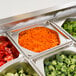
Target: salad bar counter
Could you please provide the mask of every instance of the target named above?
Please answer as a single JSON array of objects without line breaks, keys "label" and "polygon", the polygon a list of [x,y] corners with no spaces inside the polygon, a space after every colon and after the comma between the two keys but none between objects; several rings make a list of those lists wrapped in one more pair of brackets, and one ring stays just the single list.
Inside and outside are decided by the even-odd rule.
[{"label": "salad bar counter", "polygon": [[4,19],[0,21],[0,76],[76,76],[76,17],[76,7],[73,3],[73,5],[65,6],[61,8],[55,8],[55,10],[51,10],[38,11],[30,13],[17,16]]}]

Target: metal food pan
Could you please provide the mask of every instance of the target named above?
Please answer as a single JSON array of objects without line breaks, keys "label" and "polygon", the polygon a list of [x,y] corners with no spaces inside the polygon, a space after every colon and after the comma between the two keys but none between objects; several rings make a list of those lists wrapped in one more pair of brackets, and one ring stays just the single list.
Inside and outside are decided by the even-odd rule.
[{"label": "metal food pan", "polygon": [[[0,36],[4,36],[5,37],[8,38],[9,41],[11,42],[11,44],[14,44],[12,46],[14,46],[17,50],[19,52],[19,56],[17,58],[21,57],[23,55],[20,50],[15,44],[12,40],[8,35],[7,33],[1,33]],[[12,60],[7,62],[7,63],[12,61]],[[6,65],[6,63],[4,65]],[[14,59],[13,59],[14,60]],[[1,67],[2,67],[2,66]]]},{"label": "metal food pan", "polygon": [[[76,21],[76,17],[70,17],[72,18],[67,18],[61,26],[62,27],[63,26],[65,22],[70,21]],[[75,42],[76,40],[72,35],[67,32],[71,39],[72,38]],[[66,31],[64,28],[63,29]]]},{"label": "metal food pan", "polygon": [[[76,18],[76,5],[75,7],[71,9],[72,8],[69,9],[60,11],[55,14],[53,21],[55,23],[59,26],[61,27],[62,25],[66,20],[66,19],[71,18]],[[50,21],[51,21],[51,20],[50,19]]]},{"label": "metal food pan", "polygon": [[[76,42],[76,39],[63,28],[62,29],[62,24],[63,26],[65,22],[69,20],[70,21],[76,21],[76,15],[74,16],[72,16],[66,17],[60,20],[61,19],[55,20],[54,19],[51,23],[56,26],[61,29],[62,33],[63,31],[68,37],[69,35],[69,39],[70,38],[74,41]],[[59,26],[60,26],[61,27],[59,27]]]},{"label": "metal food pan", "polygon": [[[58,49],[58,48],[61,48],[62,46],[68,46],[69,47],[70,46],[71,42],[69,44],[70,38],[66,35],[64,33],[61,33],[61,31],[59,31],[59,28],[55,27],[53,24],[50,25],[50,24],[48,24],[46,23],[48,20],[50,20],[50,19],[52,20],[52,19],[56,18],[54,16],[57,12],[60,12],[60,11],[65,11],[69,9],[71,11],[70,8],[73,8],[74,7],[75,8],[75,2],[73,4],[70,4],[68,5],[68,4],[63,7],[58,6],[58,7],[54,7],[54,8],[48,8],[48,9],[40,10],[35,12],[31,12],[32,13],[22,14],[22,15],[14,16],[14,17],[9,17],[10,18],[2,19],[2,20],[0,20],[0,33],[6,32],[6,34],[10,41],[11,41],[13,44],[19,51],[21,53],[19,57],[5,64],[5,65],[2,66],[0,69],[0,72],[6,72],[8,70],[8,67],[10,67],[11,65],[14,65],[17,62],[19,64],[20,62],[26,62],[26,63],[29,63],[35,69],[36,72],[38,72],[39,76],[46,76],[44,75],[44,69],[43,69],[45,67],[43,66],[43,60],[48,57],[47,56],[51,55],[51,54],[54,54],[54,52],[57,53],[54,50]],[[16,28],[16,25],[17,25],[17,28],[20,28],[21,27],[21,28],[24,27],[23,25],[27,26],[25,24],[27,24],[29,22],[29,20],[31,21],[31,20],[35,22],[35,19],[38,18],[40,20],[40,22],[37,21],[36,19],[36,22],[38,22],[37,25],[33,26],[32,25],[30,26],[28,25],[28,27],[25,27],[25,29],[33,28],[33,27],[44,26],[51,29],[56,30],[58,33],[60,38],[61,44],[53,48],[49,49],[41,53],[35,53],[30,51],[26,49],[26,50],[21,47],[18,45],[18,42],[17,42],[18,41],[18,34],[19,34],[19,32],[23,31],[23,30],[21,30],[16,32],[14,31],[13,32],[9,32],[12,31],[12,27],[14,26],[15,28],[13,28],[13,30]],[[30,57],[30,59],[27,58],[27,56],[33,56],[34,57],[34,61],[33,61],[33,58]],[[40,59],[39,58],[37,59],[38,61],[35,60],[35,57],[40,57]],[[37,63],[36,65],[37,65],[37,67],[35,67],[35,62]],[[38,67],[41,71],[38,70]],[[42,21],[45,21],[45,22],[42,22]],[[51,54],[48,54],[50,52]],[[24,58],[22,57],[24,55]],[[43,73],[42,75],[41,72]],[[33,18],[34,20],[32,20]],[[42,23],[40,23],[41,21]],[[45,57],[43,55],[45,55]],[[50,10],[52,10],[50,11]],[[45,18],[43,19],[43,18]],[[34,24],[36,24],[34,23]],[[67,39],[67,38],[69,38]],[[63,47],[63,48],[65,48]],[[50,50],[52,50],[50,51]],[[43,57],[41,58],[41,57]],[[40,62],[40,61],[42,61]],[[68,13],[67,14],[68,14]],[[41,20],[40,19],[41,19]],[[18,23],[19,23],[19,24]],[[31,24],[31,23],[30,23]],[[17,24],[18,24],[18,25]],[[19,26],[20,25],[20,26]],[[52,52],[51,52],[52,51]],[[38,65],[37,64],[38,64]]]},{"label": "metal food pan", "polygon": [[[50,57],[53,58],[55,55],[60,53],[67,54],[76,54],[76,44],[73,43],[73,41],[71,41],[67,43],[62,45],[59,47],[52,50],[53,52],[51,54],[50,50],[48,53],[44,54],[40,55],[42,56],[35,57],[32,59],[36,65],[40,70],[42,72],[43,76],[45,76],[44,65],[45,58],[46,59]],[[42,66],[37,66],[40,65]]]},{"label": "metal food pan", "polygon": [[[39,23],[39,24],[31,25],[28,27],[27,25],[25,28],[22,30],[22,29],[18,31],[14,31],[12,32],[12,31],[8,32],[8,34],[16,43],[22,49],[22,52],[24,52],[24,54],[30,57],[30,56],[34,56],[40,54],[40,53],[36,53],[22,47],[18,44],[18,36],[19,36],[19,34],[21,31],[36,27],[43,26],[52,29],[52,30],[55,30],[58,34],[60,39],[60,45],[64,44],[66,42],[69,41],[70,39],[65,35],[63,33],[60,33],[60,31],[58,31],[59,29],[56,28],[53,25],[50,25],[50,24],[46,23],[47,22]],[[48,50],[43,51],[44,52]],[[51,49],[51,48],[50,48]],[[42,53],[42,52],[41,53]]]},{"label": "metal food pan", "polygon": [[[31,69],[33,71],[33,74],[34,72],[37,74],[36,76],[42,76],[42,74],[39,71],[37,71],[35,64],[32,69],[32,63],[30,61],[29,62],[27,58],[25,58],[22,56],[20,58],[14,59],[13,61],[6,63],[6,65],[4,65],[0,68],[0,76],[2,76],[3,74],[6,74],[6,73],[15,73],[15,72],[18,72],[14,70],[19,70],[20,68],[26,68],[27,65],[27,68],[30,68],[29,70]],[[25,64],[26,64],[26,67]],[[34,75],[35,76],[35,75]]]}]

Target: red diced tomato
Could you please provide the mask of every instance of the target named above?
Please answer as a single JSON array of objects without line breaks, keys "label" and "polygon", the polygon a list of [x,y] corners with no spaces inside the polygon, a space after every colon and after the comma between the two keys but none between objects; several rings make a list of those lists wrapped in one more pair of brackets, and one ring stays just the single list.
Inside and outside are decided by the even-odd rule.
[{"label": "red diced tomato", "polygon": [[11,49],[6,47],[5,48],[6,52],[9,52],[7,53],[12,54]]},{"label": "red diced tomato", "polygon": [[7,56],[3,59],[8,62],[9,61],[13,59],[13,56],[11,55]]},{"label": "red diced tomato", "polygon": [[19,55],[19,53],[17,49],[13,46],[12,46],[11,50],[14,58],[17,58]]},{"label": "red diced tomato", "polygon": [[8,38],[4,36],[0,36],[0,66],[1,66],[7,62],[13,59],[18,57],[19,56],[19,52],[18,51],[9,40]]},{"label": "red diced tomato", "polygon": [[1,66],[6,63],[4,60],[0,60],[0,66]]}]

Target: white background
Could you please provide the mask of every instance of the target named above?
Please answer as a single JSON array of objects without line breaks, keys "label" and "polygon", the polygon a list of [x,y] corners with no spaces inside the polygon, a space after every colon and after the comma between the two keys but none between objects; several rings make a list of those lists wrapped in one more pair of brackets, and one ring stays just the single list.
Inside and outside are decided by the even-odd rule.
[{"label": "white background", "polygon": [[13,16],[21,14],[30,12],[42,9],[50,7],[61,4],[64,5],[62,4],[68,3],[72,1],[75,1],[76,3],[76,0],[0,0],[0,19],[1,19]]}]

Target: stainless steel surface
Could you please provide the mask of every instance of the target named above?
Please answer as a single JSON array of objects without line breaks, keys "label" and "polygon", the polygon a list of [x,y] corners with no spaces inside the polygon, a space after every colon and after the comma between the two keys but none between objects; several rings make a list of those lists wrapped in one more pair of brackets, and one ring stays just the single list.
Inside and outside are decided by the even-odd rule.
[{"label": "stainless steel surface", "polygon": [[10,29],[9,28],[9,32],[11,30],[16,30],[20,28],[23,28],[27,26],[35,24],[46,21],[51,20],[56,20],[62,18],[64,18],[70,16],[74,16],[76,13],[76,7],[71,7],[73,8],[69,8],[56,11],[51,13],[47,13],[43,15],[39,16],[36,17],[32,19],[25,22],[20,23],[16,25]]},{"label": "stainless steel surface", "polygon": [[[19,54],[20,52],[19,57],[24,56],[27,58],[27,55],[26,55],[22,52],[20,48],[15,42],[8,34],[9,33],[3,33],[2,36],[6,36],[16,48],[19,52]],[[0,33],[0,35],[1,35],[1,34]]]},{"label": "stainless steel surface", "polygon": [[[0,68],[0,72],[1,72],[9,66],[17,62],[28,62],[35,70],[39,75],[40,76],[45,76],[44,69],[44,65],[43,63],[44,59],[48,58],[48,57],[56,54],[65,50],[73,50],[73,52],[75,52],[76,42],[74,45],[73,41],[75,41],[66,31],[61,28],[56,24],[54,24],[60,22],[59,23],[61,27],[62,23],[66,20],[66,18],[71,16],[71,17],[76,15],[76,4],[75,2],[71,3],[71,2],[64,5],[61,5],[50,8],[45,9],[36,11],[34,12],[29,13],[16,16],[7,18],[5,19],[0,20],[0,33],[5,32],[6,32],[6,34],[9,39],[18,50],[21,54],[19,57],[5,64],[1,67]],[[37,27],[38,26],[44,26],[48,28],[52,29],[58,32],[60,38],[61,44],[53,48],[52,48],[40,53],[35,53],[23,48],[18,44],[18,38],[19,32],[20,32],[27,29],[35,27]],[[55,22],[56,21],[57,21],[59,22]],[[48,20],[48,24],[47,22]],[[34,25],[35,24],[37,25]]]},{"label": "stainless steel surface", "polygon": [[44,14],[46,13],[55,11],[66,8],[76,6],[76,3],[74,2],[70,2],[62,5],[56,6],[49,8],[45,8],[47,9],[40,10],[33,12],[29,13],[16,16],[7,18],[5,19],[0,20],[0,25],[6,24],[9,23],[16,21],[22,20],[26,18],[32,17]]},{"label": "stainless steel surface", "polygon": [[[0,29],[2,26],[2,30],[1,28],[0,33],[5,32],[11,30],[11,27],[15,26],[17,29],[16,24],[17,24],[21,22],[26,22],[30,20],[42,17],[42,18],[45,17],[43,20],[43,21],[47,19],[48,20],[49,19],[53,19],[54,16],[57,12],[61,10],[61,11],[65,9],[66,10],[70,8],[75,8],[76,7],[76,3],[74,2],[69,2],[71,3],[67,3],[63,5],[56,6],[49,8],[41,10],[40,10],[33,12],[25,14],[20,15],[7,18],[3,19],[0,20]],[[53,16],[51,16],[52,14]],[[19,29],[19,26],[18,27]],[[14,31],[14,28],[13,29]]]},{"label": "stainless steel surface", "polygon": [[[49,53],[43,54],[41,56],[34,58],[33,59],[33,60],[36,65],[40,70],[42,72],[43,76],[45,76],[44,67],[44,60],[49,57],[53,56],[59,53],[64,52],[66,54],[76,54],[76,48],[74,43],[72,42],[68,42],[70,43],[66,43],[66,44],[61,46],[58,48],[53,49],[51,50],[55,52],[49,52],[51,51],[47,52]],[[38,66],[39,65],[41,66]]]},{"label": "stainless steel surface", "polygon": [[35,18],[28,21],[19,23],[15,25],[15,26],[8,30],[10,31],[10,29],[13,33],[15,30],[20,30],[22,27],[22,29],[26,27],[30,27],[30,25],[35,25],[36,24],[43,23],[45,20],[46,22],[50,19],[53,19],[54,17],[54,15],[52,13],[51,15],[47,15]]},{"label": "stainless steel surface", "polygon": [[76,7],[72,8],[66,10],[58,11],[56,14],[54,19],[56,20],[69,17],[70,16],[71,17],[72,16],[76,16]]},{"label": "stainless steel surface", "polygon": [[51,13],[47,14],[43,16],[40,16],[34,19],[28,20],[30,21],[20,23],[16,25],[10,29],[9,28],[9,32],[11,30],[16,30],[22,28],[23,28],[32,24],[32,25],[35,24],[46,21],[50,20],[54,20],[54,21],[62,18],[66,18],[70,16],[71,18],[71,16],[75,16],[76,14],[76,7],[71,7],[73,8],[69,8],[67,9],[61,10]]},{"label": "stainless steel surface", "polygon": [[22,55],[26,57],[27,58],[28,58],[26,54],[24,54],[24,53],[20,48],[15,42],[9,35],[6,31],[6,34],[9,39],[12,43],[17,49],[20,53]]}]

